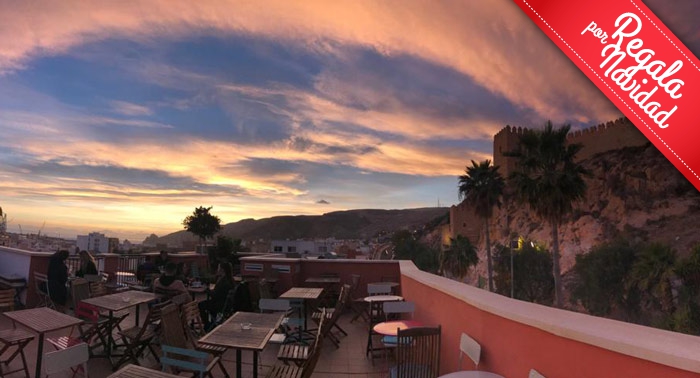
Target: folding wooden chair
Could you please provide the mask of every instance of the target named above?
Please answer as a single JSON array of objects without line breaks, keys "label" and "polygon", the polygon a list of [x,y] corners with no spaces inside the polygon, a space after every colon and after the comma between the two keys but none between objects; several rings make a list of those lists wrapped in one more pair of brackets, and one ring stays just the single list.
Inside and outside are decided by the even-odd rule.
[{"label": "folding wooden chair", "polygon": [[46,341],[53,345],[58,350],[64,350],[85,342],[88,346],[88,350],[91,356],[95,348],[106,346],[108,335],[111,329],[109,317],[101,316],[98,308],[82,301],[89,298],[89,284],[87,280],[78,277],[71,284],[71,295],[74,306],[74,315],[85,322],[78,326],[80,330],[80,336],[74,337],[69,335],[51,338],[46,338]]},{"label": "folding wooden chair", "polygon": [[149,312],[142,326],[137,326],[118,332],[121,337],[125,347],[124,354],[114,367],[115,372],[124,362],[130,361],[139,366],[138,358],[142,356],[146,349],[148,348],[155,358],[159,361],[158,356],[153,348],[152,343],[157,333],[157,328],[161,319],[161,314],[163,307],[172,304],[168,302],[150,306]]},{"label": "folding wooden chair", "polygon": [[181,305],[181,311],[182,321],[185,332],[190,341],[193,348],[200,351],[208,353],[220,359],[217,362],[224,375],[228,378],[229,374],[223,365],[222,355],[228,350],[224,347],[223,347],[199,343],[198,340],[206,334],[199,310],[197,301],[192,301]]},{"label": "folding wooden chair", "polygon": [[36,307],[48,307],[53,309],[57,308],[51,299],[49,294],[48,281],[47,275],[42,273],[34,272],[34,276],[35,290],[39,298],[39,302],[37,303]]},{"label": "folding wooden chair", "polygon": [[441,332],[440,326],[434,328],[424,327],[407,329],[398,331],[398,344],[396,356],[397,365],[390,370],[390,378],[437,378],[439,374],[440,342]]},{"label": "folding wooden chair", "polygon": [[190,349],[177,306],[172,303],[162,308],[161,313],[162,339],[161,349],[163,354],[160,360],[164,371],[169,367],[176,375],[182,371],[192,372],[202,378],[205,376],[213,377],[211,371],[214,365],[219,363],[219,357],[214,357],[210,359],[210,355],[206,352]]},{"label": "folding wooden chair", "polygon": [[[340,327],[337,322],[339,318],[342,314],[348,300],[350,285],[343,285],[341,288],[336,301],[336,306],[333,308],[326,308],[326,315],[327,319],[330,323],[328,333],[326,336],[339,348],[340,339],[332,333],[332,328],[336,329],[345,336],[348,336],[347,332]],[[317,310],[312,313],[312,318],[317,324],[319,320],[322,312]]]},{"label": "folding wooden chair", "polygon": [[2,372],[0,368],[0,376],[4,376],[15,372],[24,371],[25,376],[29,377],[29,374],[27,366],[26,357],[24,353],[24,348],[34,339],[34,335],[26,330],[18,329],[5,329],[0,331],[0,341],[3,345],[0,349],[0,356],[1,356],[12,347],[16,347],[15,351],[6,359],[0,361],[3,365],[8,366],[18,355],[21,357],[23,369]]},{"label": "folding wooden chair", "polygon": [[[311,347],[304,345],[298,345],[297,353],[300,359],[288,359],[282,364],[274,365],[265,378],[307,378],[311,377],[320,356],[323,341],[323,337],[325,329],[330,328],[326,323],[325,309],[322,314],[317,333],[313,343]],[[286,361],[292,361],[296,365],[288,365]]]}]

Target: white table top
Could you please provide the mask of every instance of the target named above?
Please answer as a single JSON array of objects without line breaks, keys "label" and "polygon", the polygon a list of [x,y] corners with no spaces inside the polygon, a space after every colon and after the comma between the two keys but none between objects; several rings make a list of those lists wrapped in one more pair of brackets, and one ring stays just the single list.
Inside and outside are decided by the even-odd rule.
[{"label": "white table top", "polygon": [[386,302],[399,301],[403,301],[404,298],[400,296],[392,295],[377,295],[375,296],[369,296],[364,298],[365,303],[366,302]]},{"label": "white table top", "polygon": [[505,378],[502,376],[494,373],[483,371],[459,371],[457,372],[450,373],[441,376],[437,378]]}]

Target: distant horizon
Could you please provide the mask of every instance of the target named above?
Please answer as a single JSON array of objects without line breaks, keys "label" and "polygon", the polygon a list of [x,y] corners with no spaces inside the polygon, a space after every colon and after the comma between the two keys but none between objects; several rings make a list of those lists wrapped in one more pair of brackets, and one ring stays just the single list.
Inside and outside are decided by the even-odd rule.
[{"label": "distant horizon", "polygon": [[[225,2],[168,0],[125,2],[83,2],[67,0],[59,2],[3,4],[0,40],[0,205],[8,214],[8,230],[71,236],[95,231],[122,239],[141,240],[152,233],[162,235],[182,229],[181,222],[197,206],[211,206],[224,223],[282,215],[315,215],[340,210],[366,208],[418,208],[442,201],[448,206],[457,202],[457,179],[471,160],[482,161],[493,156],[493,135],[507,125],[539,127],[549,120],[579,129],[619,118],[620,112],[511,0],[448,2],[403,1],[400,5],[382,2],[295,2],[271,0],[264,6],[231,6]],[[697,54],[700,35],[694,27],[697,2],[649,0],[644,2]]]},{"label": "distant horizon", "polygon": [[[165,230],[161,233],[156,232],[140,233],[135,233],[128,234],[137,237],[126,237],[120,236],[110,230],[102,230],[76,231],[74,237],[65,236],[66,234],[52,230],[48,227],[49,223],[47,221],[46,227],[40,232],[44,235],[51,237],[56,237],[67,240],[77,240],[77,235],[87,235],[93,232],[105,234],[106,237],[118,237],[121,244],[124,240],[128,240],[133,243],[140,244],[148,237],[153,234],[162,237],[185,229],[183,225],[180,229],[174,229],[169,231]],[[432,208],[443,208],[447,209],[452,205],[446,206],[442,205],[440,206],[425,206],[405,208],[390,208],[386,209],[376,208],[366,208],[350,209],[329,211],[317,214],[284,214],[261,217],[249,217],[227,222],[222,219],[222,227],[228,224],[235,223],[245,220],[258,220],[284,216],[318,216],[329,213],[351,211],[374,210],[384,210],[388,211],[395,210],[408,210]],[[36,235],[41,224],[35,229],[31,227],[28,231],[23,225],[21,234],[26,235],[31,234]],[[20,234],[19,226],[15,231],[9,224],[6,232]],[[213,215],[217,215],[215,210],[211,210]],[[188,215],[183,215],[183,219]]]}]

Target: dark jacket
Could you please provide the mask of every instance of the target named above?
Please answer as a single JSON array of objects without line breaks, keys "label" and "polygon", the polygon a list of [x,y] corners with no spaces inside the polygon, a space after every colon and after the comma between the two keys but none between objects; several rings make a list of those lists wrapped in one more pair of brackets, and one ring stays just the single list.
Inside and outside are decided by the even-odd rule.
[{"label": "dark jacket", "polygon": [[68,269],[61,255],[55,253],[50,259],[47,274],[49,295],[52,301],[60,305],[64,305],[66,304],[68,292],[67,291],[66,284],[68,280]]},{"label": "dark jacket", "polygon": [[90,260],[84,270],[83,270],[82,266],[76,273],[76,277],[83,277],[86,275],[97,275],[98,273],[97,268],[94,262],[91,261]]},{"label": "dark jacket", "polygon": [[213,308],[216,310],[215,313],[222,311],[226,301],[226,298],[230,290],[234,288],[234,283],[224,277],[221,277],[217,282],[214,289],[211,294],[210,299],[213,304]]}]

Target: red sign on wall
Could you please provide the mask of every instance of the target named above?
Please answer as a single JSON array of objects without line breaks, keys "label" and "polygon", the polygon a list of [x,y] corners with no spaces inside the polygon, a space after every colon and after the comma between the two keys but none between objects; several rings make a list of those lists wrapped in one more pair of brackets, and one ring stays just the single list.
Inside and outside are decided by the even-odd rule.
[{"label": "red sign on wall", "polygon": [[597,0],[575,1],[541,0],[514,0],[526,13],[685,176],[700,191],[700,80],[700,62],[640,0]]}]

